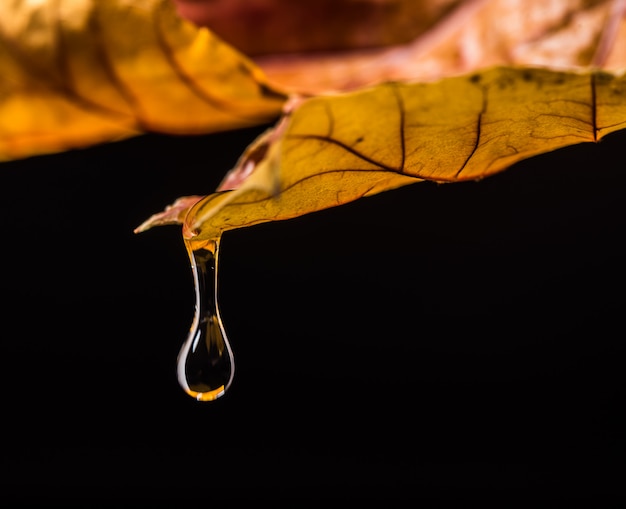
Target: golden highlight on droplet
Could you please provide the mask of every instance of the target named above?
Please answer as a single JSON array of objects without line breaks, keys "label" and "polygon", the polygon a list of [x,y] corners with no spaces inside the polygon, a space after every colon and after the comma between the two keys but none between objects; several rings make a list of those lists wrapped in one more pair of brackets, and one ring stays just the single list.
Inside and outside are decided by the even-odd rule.
[{"label": "golden highlight on droplet", "polygon": [[189,390],[185,390],[190,396],[198,401],[206,402],[209,401],[213,401],[217,399],[225,393],[225,388],[226,387],[222,386],[214,390],[207,392],[198,392]]},{"label": "golden highlight on droplet", "polygon": [[193,274],[196,300],[194,318],[188,336],[179,353],[177,363],[177,373],[179,383],[186,393],[198,401],[213,401],[222,396],[230,386],[234,375],[234,362],[232,353],[219,312],[217,298],[217,267],[219,238],[208,242],[195,243],[191,240],[185,240]]}]

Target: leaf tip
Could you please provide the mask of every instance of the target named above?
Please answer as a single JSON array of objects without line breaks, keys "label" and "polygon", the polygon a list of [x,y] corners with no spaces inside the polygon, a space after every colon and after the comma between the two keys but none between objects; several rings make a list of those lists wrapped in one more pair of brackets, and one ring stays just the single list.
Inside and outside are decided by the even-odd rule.
[{"label": "leaf tip", "polygon": [[183,224],[188,211],[196,203],[204,196],[194,195],[177,198],[175,202],[169,205],[162,211],[154,214],[134,229],[133,233],[138,234],[146,231],[154,227],[159,226],[178,224]]}]

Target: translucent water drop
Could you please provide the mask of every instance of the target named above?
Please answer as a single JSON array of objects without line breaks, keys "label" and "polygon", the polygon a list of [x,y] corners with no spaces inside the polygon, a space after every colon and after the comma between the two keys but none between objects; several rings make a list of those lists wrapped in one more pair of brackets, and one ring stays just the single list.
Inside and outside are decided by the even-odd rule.
[{"label": "translucent water drop", "polygon": [[190,258],[193,274],[196,300],[194,318],[187,338],[178,355],[177,370],[179,384],[191,396],[199,401],[212,401],[223,395],[231,384],[234,374],[234,362],[232,352],[219,313],[217,298],[217,268],[219,241],[202,242],[201,248],[186,240],[187,250]]}]

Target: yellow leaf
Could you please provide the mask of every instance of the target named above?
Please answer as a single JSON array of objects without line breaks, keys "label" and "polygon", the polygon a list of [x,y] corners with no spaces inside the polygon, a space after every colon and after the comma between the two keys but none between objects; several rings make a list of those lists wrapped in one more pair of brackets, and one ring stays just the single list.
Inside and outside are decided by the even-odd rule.
[{"label": "yellow leaf", "polygon": [[[237,167],[256,164],[256,168],[237,190],[211,194],[192,206],[183,224],[186,239],[200,243],[217,238],[225,231],[265,222],[287,219],[331,207],[422,180],[449,182],[480,179],[503,170],[517,161],[562,147],[584,142],[593,142],[610,133],[626,127],[626,77],[602,72],[558,72],[545,69],[495,68],[479,73],[423,84],[388,83],[357,92],[306,99],[284,117],[274,130],[262,137],[268,145],[260,162],[242,159]],[[150,219],[140,230],[151,227]]]},{"label": "yellow leaf", "polygon": [[181,134],[205,133],[262,124],[278,116],[286,96],[268,86],[264,76],[250,60],[215,36],[207,28],[198,28],[178,17],[170,0],[77,0],[73,1],[13,0],[0,2],[0,161],[120,139],[147,131]]}]

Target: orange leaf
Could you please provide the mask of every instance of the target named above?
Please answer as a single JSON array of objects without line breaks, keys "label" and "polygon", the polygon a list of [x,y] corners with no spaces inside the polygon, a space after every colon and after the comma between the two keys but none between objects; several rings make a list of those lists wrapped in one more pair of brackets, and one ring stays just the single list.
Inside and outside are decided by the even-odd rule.
[{"label": "orange leaf", "polygon": [[70,2],[18,1],[0,2],[0,161],[120,139],[147,131],[181,134],[206,133],[265,123],[278,115],[286,96],[270,87],[261,72],[249,59],[205,29],[200,29],[177,16],[170,0],[79,0]]}]

